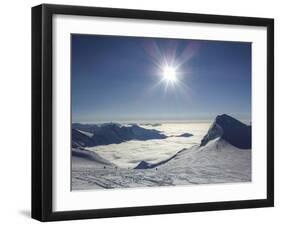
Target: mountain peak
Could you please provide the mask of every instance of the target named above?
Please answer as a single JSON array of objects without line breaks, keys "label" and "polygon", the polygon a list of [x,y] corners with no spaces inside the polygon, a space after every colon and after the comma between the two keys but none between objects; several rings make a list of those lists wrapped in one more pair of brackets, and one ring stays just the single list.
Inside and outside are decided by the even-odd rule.
[{"label": "mountain peak", "polygon": [[217,116],[214,121],[207,133],[202,140],[200,146],[202,146],[206,145],[209,141],[219,137],[223,139],[234,146],[238,148],[245,149],[250,149],[251,147],[251,126],[249,126],[230,116],[226,114],[222,114]]},{"label": "mountain peak", "polygon": [[226,114],[221,114],[223,115],[219,115],[215,118],[215,122],[222,126],[224,126],[228,125],[228,124],[233,126],[234,125],[241,125],[239,126],[245,125],[245,124],[234,118]]}]

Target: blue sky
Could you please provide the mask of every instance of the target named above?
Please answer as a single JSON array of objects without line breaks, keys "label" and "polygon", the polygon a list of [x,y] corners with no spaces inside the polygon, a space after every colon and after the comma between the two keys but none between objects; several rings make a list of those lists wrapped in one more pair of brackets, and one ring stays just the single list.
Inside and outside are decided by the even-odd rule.
[{"label": "blue sky", "polygon": [[[114,36],[86,35],[72,34],[71,72],[72,80],[72,122],[98,122],[129,121],[133,122],[146,121],[165,121],[212,120],[216,115],[226,113],[242,120],[250,121],[251,115],[251,43],[195,40],[148,38]],[[168,81],[163,79],[164,69],[167,65],[175,70],[176,78],[175,82]]]}]

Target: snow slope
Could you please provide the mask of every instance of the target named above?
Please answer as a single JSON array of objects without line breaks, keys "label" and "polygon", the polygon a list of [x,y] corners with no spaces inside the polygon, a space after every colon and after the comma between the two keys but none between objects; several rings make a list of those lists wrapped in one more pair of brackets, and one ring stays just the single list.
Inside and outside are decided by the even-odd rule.
[{"label": "snow slope", "polygon": [[104,168],[100,166],[86,165],[75,165],[75,159],[71,160],[74,162],[72,170],[73,179],[72,182],[72,189],[77,190],[83,189],[102,188],[139,187],[148,186],[167,186],[197,184],[222,183],[244,182],[251,181],[251,150],[242,150],[237,148],[220,138],[216,138],[203,147],[195,146],[189,149],[184,149],[177,153],[173,158],[166,162],[153,165],[144,169],[129,169],[110,167]]},{"label": "snow slope", "polygon": [[99,188],[103,187],[101,182],[100,184],[99,182],[99,178],[97,177],[96,176],[94,172],[98,170],[107,170],[112,171],[117,167],[94,152],[85,150],[82,148],[72,148],[72,189],[83,188],[91,189],[95,188]]},{"label": "snow slope", "polygon": [[93,151],[88,151],[84,149],[80,148],[72,148],[72,157],[79,158],[83,158],[81,159],[87,160],[91,162],[91,164],[108,165],[114,165],[111,163],[107,160],[101,157],[96,153]]}]

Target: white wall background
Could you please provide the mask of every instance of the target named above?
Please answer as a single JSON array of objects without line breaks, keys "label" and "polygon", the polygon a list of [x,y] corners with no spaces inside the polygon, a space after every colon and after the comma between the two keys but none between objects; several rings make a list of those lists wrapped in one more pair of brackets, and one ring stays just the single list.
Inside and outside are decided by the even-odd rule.
[{"label": "white wall background", "polygon": [[[31,138],[31,59],[31,6],[42,3],[42,1],[31,0],[23,1],[1,1],[0,28],[1,28],[0,43],[0,142],[0,221],[0,225],[38,225],[38,222],[30,218],[30,198]],[[45,3],[66,4],[111,7],[174,11],[198,13],[220,14],[244,16],[267,17],[275,18],[275,113],[276,117],[275,122],[275,166],[276,195],[275,208],[268,208],[195,213],[162,215],[91,220],[60,222],[52,223],[58,225],[125,225],[172,225],[176,224],[189,225],[238,225],[263,225],[267,224],[276,225],[280,219],[279,214],[281,210],[281,198],[280,194],[281,186],[280,174],[281,170],[279,160],[281,156],[280,152],[281,146],[281,106],[280,102],[281,94],[281,80],[279,76],[281,68],[277,63],[281,60],[280,49],[281,32],[280,28],[281,18],[279,1],[270,0],[260,1],[230,0],[232,1],[218,0],[207,1],[199,0],[173,0],[169,1],[151,0],[82,0],[78,1],[72,0],[45,1]]]}]

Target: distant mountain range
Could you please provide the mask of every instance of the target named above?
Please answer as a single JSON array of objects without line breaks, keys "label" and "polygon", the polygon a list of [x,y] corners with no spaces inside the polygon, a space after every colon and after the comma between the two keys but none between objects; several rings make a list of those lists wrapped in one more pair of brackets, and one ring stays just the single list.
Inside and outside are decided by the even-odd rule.
[{"label": "distant mountain range", "polygon": [[[88,124],[72,123],[72,148],[85,147],[92,147],[100,145],[117,144],[128,141],[133,140],[140,140],[142,141],[154,139],[165,139],[168,137],[157,130],[144,128],[136,124],[123,125],[116,123],[92,124]],[[219,137],[235,147],[242,149],[251,149],[251,126],[247,125],[228,115],[224,114],[216,117],[213,123],[206,134],[201,141],[200,146],[204,146],[210,141],[215,139]],[[169,137],[189,137],[194,135],[187,132],[180,135]]]},{"label": "distant mountain range", "polygon": [[127,141],[134,140],[141,140],[143,141],[153,139],[164,139],[168,137],[159,131],[154,129],[146,129],[139,126],[135,124],[126,125],[122,125],[115,123],[108,123],[99,125],[81,124],[76,123],[72,125],[72,147],[76,148],[79,147],[91,147],[100,145],[117,144]]}]

